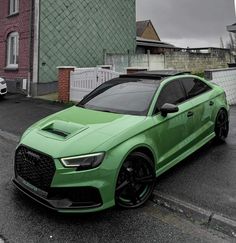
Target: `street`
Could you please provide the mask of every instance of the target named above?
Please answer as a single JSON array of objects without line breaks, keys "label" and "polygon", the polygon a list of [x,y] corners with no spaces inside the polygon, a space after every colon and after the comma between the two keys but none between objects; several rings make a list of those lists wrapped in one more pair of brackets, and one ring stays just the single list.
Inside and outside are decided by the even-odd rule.
[{"label": "street", "polygon": [[[19,137],[27,127],[36,121],[50,114],[65,108],[65,105],[39,100],[28,99],[18,95],[8,95],[5,100],[0,101],[0,153],[1,157],[0,162],[1,169],[0,174],[0,238],[8,242],[236,242],[235,238],[224,235],[220,232],[209,229],[203,225],[190,221],[171,211],[158,205],[151,201],[144,207],[134,210],[122,210],[114,208],[100,213],[80,215],[69,215],[57,214],[39,205],[16,190],[11,181],[13,173],[13,161],[14,151]],[[236,162],[236,107],[231,107],[231,126],[229,138],[225,144],[218,144],[211,142],[177,166],[157,179],[156,191],[170,195],[176,198],[223,215],[232,219],[236,219]]]}]

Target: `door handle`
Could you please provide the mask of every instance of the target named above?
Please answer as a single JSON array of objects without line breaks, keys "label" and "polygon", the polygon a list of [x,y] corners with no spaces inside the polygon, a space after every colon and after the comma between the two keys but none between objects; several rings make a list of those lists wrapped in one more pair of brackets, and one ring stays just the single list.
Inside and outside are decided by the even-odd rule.
[{"label": "door handle", "polygon": [[211,100],[209,103],[210,106],[213,106],[214,104],[213,100],[212,102]]},{"label": "door handle", "polygon": [[190,111],[187,113],[187,117],[191,117],[195,114],[191,111]]}]

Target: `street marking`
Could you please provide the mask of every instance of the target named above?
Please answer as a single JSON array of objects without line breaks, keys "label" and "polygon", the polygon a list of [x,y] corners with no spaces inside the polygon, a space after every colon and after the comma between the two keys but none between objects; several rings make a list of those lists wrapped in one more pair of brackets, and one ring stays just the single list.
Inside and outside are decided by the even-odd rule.
[{"label": "street marking", "polygon": [[[4,138],[4,139],[12,141],[18,143],[20,139],[20,136],[17,136],[11,133],[9,133],[0,129],[0,137]],[[1,243],[1,240],[0,242]]]}]

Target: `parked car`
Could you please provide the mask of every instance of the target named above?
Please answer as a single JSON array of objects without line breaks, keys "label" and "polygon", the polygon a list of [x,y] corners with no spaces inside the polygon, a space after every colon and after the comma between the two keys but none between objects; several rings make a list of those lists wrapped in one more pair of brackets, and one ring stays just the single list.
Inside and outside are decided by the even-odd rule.
[{"label": "parked car", "polygon": [[160,71],[156,72],[147,72],[121,76],[103,84],[89,94],[77,105],[48,117],[31,126],[23,135],[15,153],[15,175],[13,181],[16,186],[23,192],[40,203],[59,212],[92,212],[106,209],[115,205],[125,208],[135,208],[144,204],[149,198],[153,191],[157,177],[187,157],[212,139],[225,140],[228,134],[229,126],[229,109],[225,93],[222,88],[199,77],[187,74],[172,71]]},{"label": "parked car", "polygon": [[2,78],[0,76],[0,98],[4,96],[5,94],[6,96],[7,90],[7,86],[6,81]]}]

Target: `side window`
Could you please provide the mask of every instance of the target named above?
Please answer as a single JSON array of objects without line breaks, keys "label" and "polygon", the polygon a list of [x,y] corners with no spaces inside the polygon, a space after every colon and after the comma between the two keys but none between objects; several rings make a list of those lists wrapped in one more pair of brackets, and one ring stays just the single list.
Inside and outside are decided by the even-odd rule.
[{"label": "side window", "polygon": [[203,93],[210,90],[211,88],[206,84],[200,80],[195,78],[183,78],[185,79],[181,79],[181,81],[185,89],[187,94],[187,98],[191,98]]},{"label": "side window", "polygon": [[174,80],[166,85],[161,91],[158,98],[156,112],[160,111],[160,108],[166,103],[174,104],[176,105],[182,102],[186,99],[184,91],[178,80]]}]

